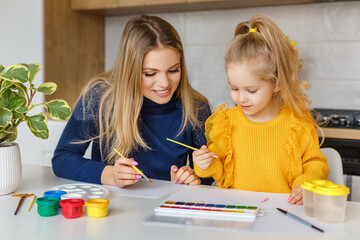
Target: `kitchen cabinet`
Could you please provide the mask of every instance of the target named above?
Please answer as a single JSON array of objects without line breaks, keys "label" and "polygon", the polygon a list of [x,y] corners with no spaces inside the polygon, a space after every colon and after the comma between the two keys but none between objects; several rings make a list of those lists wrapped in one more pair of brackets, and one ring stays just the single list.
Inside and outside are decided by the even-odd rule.
[{"label": "kitchen cabinet", "polygon": [[104,71],[104,17],[92,14],[75,12],[71,10],[71,0],[44,0],[44,71],[45,81],[55,82],[58,86],[57,91],[53,94],[46,97],[46,101],[59,98],[64,99],[72,106],[79,95],[82,88],[92,76]]},{"label": "kitchen cabinet", "polygon": [[76,11],[87,12],[103,15],[121,15],[134,14],[151,13],[168,12],[191,11],[235,8],[264,6],[293,4],[312,3],[316,2],[316,0],[72,0],[72,4],[71,8]]}]

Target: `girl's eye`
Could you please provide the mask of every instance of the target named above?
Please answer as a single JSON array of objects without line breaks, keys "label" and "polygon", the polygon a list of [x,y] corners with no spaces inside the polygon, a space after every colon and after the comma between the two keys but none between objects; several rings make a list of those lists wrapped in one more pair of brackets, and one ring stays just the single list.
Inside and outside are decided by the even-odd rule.
[{"label": "girl's eye", "polygon": [[144,73],[146,77],[151,77],[155,75],[157,73]]},{"label": "girl's eye", "polygon": [[258,91],[256,90],[248,90],[249,93],[256,93]]},{"label": "girl's eye", "polygon": [[175,73],[179,72],[179,69],[174,69],[176,70],[169,70],[169,73]]},{"label": "girl's eye", "polygon": [[235,88],[230,88],[232,92],[233,91],[237,91],[239,89]]}]

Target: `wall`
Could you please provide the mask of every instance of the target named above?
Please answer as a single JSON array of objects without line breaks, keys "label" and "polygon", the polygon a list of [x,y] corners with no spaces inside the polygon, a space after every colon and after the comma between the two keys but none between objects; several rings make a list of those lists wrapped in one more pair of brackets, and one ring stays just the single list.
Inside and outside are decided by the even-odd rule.
[{"label": "wall", "polygon": [[[1,31],[2,33],[0,39],[0,64],[6,67],[18,63],[44,63],[43,38],[43,0],[15,0],[11,1],[5,0],[0,0],[0,15]],[[18,138],[16,141],[20,146],[22,161],[27,163],[42,164],[42,145],[44,141],[33,136],[31,132],[28,129],[25,122],[22,122],[18,129]],[[44,82],[44,73],[42,69],[38,74],[33,83],[37,86]],[[35,95],[33,102],[36,103],[43,102],[44,98],[42,95]],[[32,114],[41,111],[39,107],[29,112]],[[38,156],[31,159],[27,156]]]},{"label": "wall", "polygon": [[[313,85],[308,94],[313,102],[312,106],[321,108],[360,109],[360,30],[360,2],[341,2],[339,3],[328,3],[301,5],[280,6],[211,11],[156,14],[170,22],[178,31],[182,39],[185,50],[186,63],[192,86],[206,96],[214,107],[230,100],[223,59],[226,46],[233,36],[233,32],[237,23],[247,20],[254,14],[259,13],[265,14],[272,18],[289,38],[297,41],[297,47],[304,62],[305,68],[301,75],[302,79],[307,80]],[[126,22],[131,16],[115,16],[106,18],[105,37],[105,69],[109,69],[115,60],[121,34]],[[354,189],[360,189],[360,177],[353,177],[352,200],[360,201],[360,191]]]},{"label": "wall", "polygon": [[[226,101],[230,101],[223,59],[226,44],[232,39],[234,29],[237,23],[247,20],[255,13],[265,14],[272,18],[289,38],[297,41],[297,47],[306,67],[302,74],[302,79],[308,80],[313,86],[308,93],[313,102],[313,107],[351,109],[360,109],[360,49],[360,20],[360,2],[341,2],[339,3],[328,3],[266,7],[211,11],[175,13],[167,14],[156,14],[171,23],[178,31],[184,44],[187,67],[191,82],[194,87],[208,98],[214,107]],[[106,17],[105,69],[108,69],[114,61],[122,31],[126,22],[131,16]]]}]

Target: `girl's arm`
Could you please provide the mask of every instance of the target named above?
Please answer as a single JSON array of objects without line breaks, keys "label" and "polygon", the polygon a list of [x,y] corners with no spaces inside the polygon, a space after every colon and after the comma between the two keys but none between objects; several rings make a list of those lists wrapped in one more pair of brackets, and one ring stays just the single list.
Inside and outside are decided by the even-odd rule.
[{"label": "girl's arm", "polygon": [[329,173],[329,169],[327,163],[326,157],[322,154],[320,150],[318,136],[314,128],[310,131],[311,139],[305,147],[304,145],[304,149],[302,160],[302,174],[301,174],[295,178],[292,184],[293,189],[305,181],[309,180],[320,179],[327,179]]}]

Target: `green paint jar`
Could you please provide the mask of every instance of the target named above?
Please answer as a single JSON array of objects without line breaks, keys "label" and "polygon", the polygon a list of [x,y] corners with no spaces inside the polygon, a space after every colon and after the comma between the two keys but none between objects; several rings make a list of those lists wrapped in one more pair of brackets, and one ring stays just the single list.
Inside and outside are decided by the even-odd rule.
[{"label": "green paint jar", "polygon": [[36,200],[36,202],[38,206],[38,214],[43,217],[53,216],[57,214],[59,209],[59,205],[60,199],[56,197],[41,197]]}]

